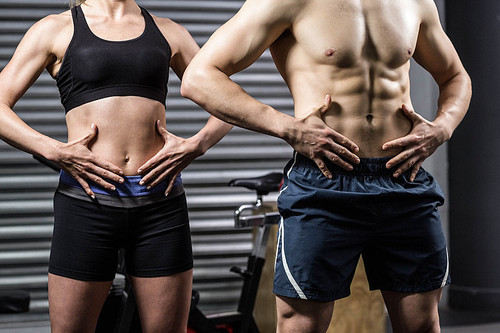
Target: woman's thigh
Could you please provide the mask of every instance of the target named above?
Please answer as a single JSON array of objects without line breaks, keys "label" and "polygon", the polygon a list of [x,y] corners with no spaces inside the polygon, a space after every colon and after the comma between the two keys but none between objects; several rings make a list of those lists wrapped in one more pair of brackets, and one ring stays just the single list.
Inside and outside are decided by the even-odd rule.
[{"label": "woman's thigh", "polygon": [[186,330],[191,299],[192,287],[192,269],[184,272],[168,276],[145,278],[141,277],[129,276],[134,290],[144,333],[153,332],[185,332]]},{"label": "woman's thigh", "polygon": [[49,296],[49,306],[51,326],[53,333],[94,332],[98,317],[101,309],[106,299],[110,289],[112,281],[82,281],[51,274],[49,274],[48,284]]}]

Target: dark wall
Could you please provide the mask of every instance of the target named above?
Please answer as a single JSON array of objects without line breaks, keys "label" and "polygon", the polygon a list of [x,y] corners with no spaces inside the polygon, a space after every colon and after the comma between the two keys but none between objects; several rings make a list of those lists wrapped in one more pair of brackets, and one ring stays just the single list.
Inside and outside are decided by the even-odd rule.
[{"label": "dark wall", "polygon": [[473,82],[473,97],[467,116],[455,133],[449,144],[450,250],[452,283],[449,293],[449,303],[453,308],[496,310],[500,309],[500,137],[500,108],[498,99],[500,92],[500,0],[454,0],[446,2],[446,25],[448,34],[454,43]]}]

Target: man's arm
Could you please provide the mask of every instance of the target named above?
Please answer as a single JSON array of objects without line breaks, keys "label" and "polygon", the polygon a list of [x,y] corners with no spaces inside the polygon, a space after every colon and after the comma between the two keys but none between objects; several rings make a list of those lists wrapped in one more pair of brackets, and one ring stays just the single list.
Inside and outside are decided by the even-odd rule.
[{"label": "man's arm", "polygon": [[217,117],[233,124],[283,139],[299,152],[313,159],[327,177],[332,177],[322,159],[324,157],[347,169],[352,169],[351,165],[341,159],[339,155],[357,164],[358,158],[352,153],[358,150],[356,145],[324,124],[319,116],[329,107],[330,99],[326,98],[322,106],[311,110],[310,116],[299,119],[286,115],[251,97],[238,85],[230,79],[231,75],[246,68],[256,61],[267,48],[287,29],[291,27],[295,16],[301,9],[301,1],[287,0],[247,0],[237,14],[213,34],[192,61],[185,73],[182,83],[181,93],[192,100]]},{"label": "man's arm", "polygon": [[[162,149],[138,169],[138,173],[143,176],[140,184],[153,187],[168,178],[169,182],[165,193],[166,195],[170,192],[179,173],[198,157],[205,154],[207,150],[218,142],[231,130],[232,126],[212,116],[210,116],[205,126],[195,135],[187,139],[179,137],[169,132],[157,120],[156,127],[158,132],[163,138],[165,143]],[[199,47],[186,29],[180,25],[166,18],[154,18],[163,33],[167,38],[172,51],[172,55],[170,66],[177,76],[182,79],[187,66],[198,51]]]},{"label": "man's arm", "polygon": [[470,102],[472,91],[470,78],[463,66],[457,53],[452,43],[441,27],[437,8],[432,0],[421,0],[422,19],[414,59],[432,75],[439,87],[439,94],[437,115],[431,123],[404,105],[403,110],[413,123],[413,128],[409,135],[384,144],[382,149],[390,149],[396,147],[406,147],[403,151],[387,163],[388,168],[401,163],[395,174],[396,177],[406,170],[412,168],[411,181],[415,178],[417,172],[424,160],[434,152],[441,144],[450,139],[454,131],[466,114]]}]

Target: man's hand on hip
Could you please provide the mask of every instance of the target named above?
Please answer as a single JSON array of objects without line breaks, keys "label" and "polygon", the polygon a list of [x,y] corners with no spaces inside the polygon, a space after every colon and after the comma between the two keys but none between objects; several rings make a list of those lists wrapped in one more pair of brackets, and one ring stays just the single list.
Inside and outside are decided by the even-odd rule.
[{"label": "man's hand on hip", "polygon": [[433,123],[428,121],[413,110],[409,109],[406,105],[402,105],[402,109],[406,116],[412,121],[413,127],[409,134],[405,136],[388,142],[383,145],[381,149],[386,150],[394,148],[404,148],[401,152],[393,158],[387,162],[386,167],[389,169],[399,164],[399,166],[394,173],[393,176],[397,178],[404,172],[411,169],[410,182],[414,180],[424,160],[432,154],[442,143],[446,141],[446,136],[444,130]]},{"label": "man's hand on hip", "polygon": [[295,131],[292,139],[288,140],[289,144],[299,153],[313,160],[327,178],[333,178],[324,161],[329,160],[340,167],[349,171],[353,169],[352,163],[358,164],[360,159],[354,154],[360,150],[355,143],[326,125],[322,118],[325,112],[330,108],[331,102],[331,98],[328,94],[324,100],[322,106],[303,116],[295,119]]}]

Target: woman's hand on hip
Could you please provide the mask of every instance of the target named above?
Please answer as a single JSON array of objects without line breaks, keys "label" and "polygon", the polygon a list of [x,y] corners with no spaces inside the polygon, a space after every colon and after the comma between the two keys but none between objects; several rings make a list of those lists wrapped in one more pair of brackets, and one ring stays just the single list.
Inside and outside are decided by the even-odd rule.
[{"label": "woman's hand on hip", "polygon": [[138,169],[138,173],[143,176],[140,184],[147,186],[148,189],[156,186],[168,178],[168,185],[165,194],[166,196],[170,192],[178,175],[186,167],[195,159],[203,154],[201,147],[197,143],[192,140],[179,137],[172,134],[162,127],[160,121],[156,121],[156,126],[157,130],[164,140],[164,146],[159,152]]},{"label": "woman's hand on hip", "polygon": [[65,143],[60,146],[58,159],[54,161],[66,172],[79,182],[89,197],[94,199],[95,195],[90,188],[88,181],[91,181],[104,188],[115,191],[116,187],[104,179],[115,181],[119,183],[123,183],[123,171],[117,166],[107,161],[97,157],[88,147],[97,135],[97,126],[93,124],[87,135],[80,139]]}]

